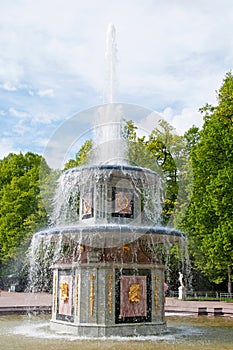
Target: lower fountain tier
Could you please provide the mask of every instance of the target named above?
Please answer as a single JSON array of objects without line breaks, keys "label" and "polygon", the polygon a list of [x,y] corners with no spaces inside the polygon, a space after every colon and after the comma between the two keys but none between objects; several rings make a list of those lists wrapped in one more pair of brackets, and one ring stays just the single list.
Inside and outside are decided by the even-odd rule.
[{"label": "lower fountain tier", "polygon": [[116,336],[153,335],[160,333],[166,328],[164,317],[164,268],[162,265],[148,264],[141,265],[133,264],[103,264],[91,263],[77,266],[67,265],[54,267],[53,312],[52,310],[51,329],[81,336],[95,337]]},{"label": "lower fountain tier", "polygon": [[85,245],[98,248],[111,247],[115,247],[130,243],[145,235],[150,236],[151,243],[160,244],[172,243],[186,240],[185,235],[179,231],[171,228],[155,226],[147,226],[108,224],[96,225],[76,225],[61,227],[57,227],[42,231],[39,232],[34,235],[35,239],[47,237],[55,240],[61,236],[75,241],[81,245]]}]

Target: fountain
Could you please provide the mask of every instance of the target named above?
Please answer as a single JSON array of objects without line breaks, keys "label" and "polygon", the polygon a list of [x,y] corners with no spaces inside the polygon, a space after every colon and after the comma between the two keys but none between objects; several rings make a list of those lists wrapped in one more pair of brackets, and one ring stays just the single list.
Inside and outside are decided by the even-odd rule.
[{"label": "fountain", "polygon": [[[158,172],[128,164],[124,144],[121,137],[120,118],[122,111],[119,105],[111,103],[97,108],[95,130],[95,150],[89,166],[72,169],[62,174],[59,180],[53,216],[54,227],[34,234],[31,247],[31,265],[32,289],[36,290],[44,280],[50,280],[49,275],[53,270],[53,303],[52,316],[34,315],[28,311],[28,315],[0,316],[0,349],[35,350],[73,350],[79,347],[85,350],[96,348],[109,349],[185,350],[190,349],[200,350],[207,349],[215,350],[224,349],[233,350],[233,330],[231,317],[192,316],[183,313],[170,315],[164,320],[164,273],[165,267],[160,254],[164,246],[169,248],[172,243],[178,241],[185,241],[185,237],[176,230],[160,227],[161,197],[162,192],[161,179]],[[184,288],[182,272],[180,278],[180,287]],[[108,32],[110,37],[115,39],[110,27]],[[61,141],[61,134],[57,133],[57,140]]]},{"label": "fountain", "polygon": [[[148,336],[157,334],[165,330],[166,326],[164,314],[164,266],[161,256],[161,247],[185,239],[184,235],[177,230],[160,226],[162,192],[161,179],[156,171],[128,164],[125,144],[121,134],[121,110],[118,104],[112,103],[114,88],[115,58],[115,30],[112,25],[108,32],[108,59],[110,63],[110,92],[109,103],[98,108],[95,118],[93,154],[89,165],[68,170],[61,175],[56,193],[53,217],[54,227],[34,234],[32,255],[35,256],[42,243],[52,255],[53,281],[53,300],[51,326],[52,330],[70,333],[80,336],[97,337],[109,337],[117,334],[119,337],[138,335]],[[32,264],[32,271],[36,268]]]}]

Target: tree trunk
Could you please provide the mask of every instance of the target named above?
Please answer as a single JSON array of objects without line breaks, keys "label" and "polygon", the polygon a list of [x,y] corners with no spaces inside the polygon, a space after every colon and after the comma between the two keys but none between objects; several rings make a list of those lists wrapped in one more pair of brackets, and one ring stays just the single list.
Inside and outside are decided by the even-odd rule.
[{"label": "tree trunk", "polygon": [[232,271],[231,266],[228,266],[228,293],[232,293],[232,284],[231,275]]}]

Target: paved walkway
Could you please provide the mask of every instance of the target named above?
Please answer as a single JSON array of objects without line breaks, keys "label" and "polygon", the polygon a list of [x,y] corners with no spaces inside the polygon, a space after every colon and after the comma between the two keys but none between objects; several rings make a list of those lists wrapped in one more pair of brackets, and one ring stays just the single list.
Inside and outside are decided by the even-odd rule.
[{"label": "paved walkway", "polygon": [[[24,310],[35,308],[36,309],[42,309],[49,310],[52,305],[52,295],[47,293],[26,293],[8,292],[2,291],[0,298],[0,314],[9,311],[13,312],[21,309]],[[207,312],[210,314],[214,314],[214,308],[222,308],[224,315],[233,316],[233,303],[220,302],[210,301],[187,301],[179,300],[176,298],[172,298],[166,297],[165,310],[168,313],[185,313],[198,314],[198,310],[201,306],[207,308]]]},{"label": "paved walkway", "polygon": [[51,306],[52,304],[52,295],[47,293],[31,293],[7,292],[3,291],[1,292],[0,301],[0,307],[8,306],[29,306],[27,307],[34,306]]},{"label": "paved walkway", "polygon": [[52,303],[52,295],[47,293],[28,293],[6,292],[2,291],[0,298],[0,315],[16,314],[16,313],[20,314],[24,314],[29,312],[44,313],[51,313]]},{"label": "paved walkway", "polygon": [[166,312],[173,312],[192,313],[198,314],[198,309],[201,308],[205,307],[206,308],[208,313],[213,314],[216,308],[222,308],[222,313],[223,311],[224,315],[228,315],[233,317],[233,303],[220,302],[214,301],[193,301],[179,300],[176,298],[168,298],[170,297],[166,298],[165,309]]}]

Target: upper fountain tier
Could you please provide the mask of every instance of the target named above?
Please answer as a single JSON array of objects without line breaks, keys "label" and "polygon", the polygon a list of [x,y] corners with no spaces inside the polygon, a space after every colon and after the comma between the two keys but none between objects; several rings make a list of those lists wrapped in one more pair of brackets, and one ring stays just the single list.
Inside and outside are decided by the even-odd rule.
[{"label": "upper fountain tier", "polygon": [[148,169],[126,165],[114,165],[106,164],[97,166],[79,167],[66,171],[60,178],[56,194],[54,217],[54,221],[56,225],[70,225],[77,224],[77,222],[90,225],[95,224],[124,224],[136,226],[137,225],[158,225],[161,214],[161,203],[162,199],[160,178],[157,173]]},{"label": "upper fountain tier", "polygon": [[53,219],[55,224],[54,228],[39,233],[40,236],[47,235],[51,236],[62,234],[63,237],[71,238],[80,244],[89,245],[97,247],[108,246],[119,246],[136,240],[146,234],[153,244],[178,241],[185,238],[181,232],[173,229],[165,228],[160,226],[162,194],[161,193],[161,183],[160,178],[157,173],[148,169],[144,168],[127,165],[115,165],[105,164],[105,165],[81,167],[74,168],[65,172],[60,178],[56,196],[54,216]]}]

